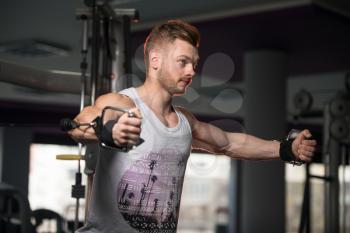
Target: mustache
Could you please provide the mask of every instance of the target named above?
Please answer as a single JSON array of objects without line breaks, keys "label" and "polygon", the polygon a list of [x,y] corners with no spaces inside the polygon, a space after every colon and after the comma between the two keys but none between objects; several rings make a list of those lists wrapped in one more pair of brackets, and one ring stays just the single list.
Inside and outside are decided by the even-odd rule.
[{"label": "mustache", "polygon": [[188,78],[184,77],[186,78],[181,78],[180,81],[188,82],[187,83],[187,85],[190,85],[191,84],[193,79],[192,78]]}]

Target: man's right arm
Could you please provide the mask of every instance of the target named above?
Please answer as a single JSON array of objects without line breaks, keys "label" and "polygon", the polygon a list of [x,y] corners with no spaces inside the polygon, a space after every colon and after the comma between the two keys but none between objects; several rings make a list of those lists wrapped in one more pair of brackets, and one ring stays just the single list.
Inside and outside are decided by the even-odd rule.
[{"label": "man's right arm", "polygon": [[[111,93],[104,95],[100,96],[96,101],[94,106],[89,106],[84,108],[74,119],[78,124],[87,123],[91,122],[101,115],[103,109],[107,106],[112,106],[116,107],[129,109],[135,106],[132,100],[128,97],[115,93]],[[77,142],[84,143],[84,144],[98,141],[98,139],[93,128],[88,126],[81,126],[68,132],[71,137]]]},{"label": "man's right arm", "polygon": [[[117,107],[123,109],[131,109],[135,108],[135,104],[129,97],[115,93],[110,93],[105,95],[100,96],[96,101],[94,106],[89,106],[84,108],[74,119],[78,124],[86,123],[90,123],[98,117],[100,117],[103,109],[108,106]],[[121,114],[117,124],[113,128],[113,138],[116,144],[121,144],[132,143],[138,139],[140,132],[141,117],[137,110],[133,110],[137,117],[130,118],[125,114]],[[97,142],[98,139],[93,128],[88,126],[81,126],[77,128],[69,131],[69,135],[77,142],[84,143],[84,144],[88,143]]]}]

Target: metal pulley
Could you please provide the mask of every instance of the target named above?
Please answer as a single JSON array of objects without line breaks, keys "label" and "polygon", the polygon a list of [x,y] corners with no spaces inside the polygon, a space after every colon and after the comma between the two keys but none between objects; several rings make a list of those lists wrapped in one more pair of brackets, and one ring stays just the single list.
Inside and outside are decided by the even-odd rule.
[{"label": "metal pulley", "polygon": [[313,103],[313,99],[311,93],[303,89],[302,88],[294,97],[294,104],[296,108],[302,112],[303,112],[307,111],[311,109]]},{"label": "metal pulley", "polygon": [[348,114],[350,113],[349,108],[349,102],[347,99],[343,98],[335,98],[337,99],[333,99],[330,104],[330,112],[332,116],[337,117],[344,117]]},{"label": "metal pulley", "polygon": [[347,139],[349,139],[349,130],[350,132],[349,126],[349,122],[347,121],[343,118],[337,118],[339,119],[334,119],[330,124],[330,135],[335,139],[339,141],[343,141]]}]

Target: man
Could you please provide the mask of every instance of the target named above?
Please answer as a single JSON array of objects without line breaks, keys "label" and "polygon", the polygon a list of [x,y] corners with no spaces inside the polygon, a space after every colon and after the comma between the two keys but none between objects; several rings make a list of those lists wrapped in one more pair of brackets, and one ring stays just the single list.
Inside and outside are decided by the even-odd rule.
[{"label": "man", "polygon": [[186,163],[192,147],[216,154],[224,154],[236,159],[253,160],[268,160],[281,158],[288,161],[310,162],[314,153],[316,140],[307,140],[312,136],[308,130],[301,131],[293,142],[283,142],[263,140],[247,134],[226,132],[212,125],[199,121],[186,109],[172,105],[172,96],[184,94],[192,81],[198,61],[199,32],[196,28],[180,20],[171,20],[164,24],[156,27],[152,30],[146,41],[144,50],[146,69],[146,81],[141,87],[127,89],[120,92],[107,94],[98,98],[94,106],[85,108],[76,118],[75,122],[82,123],[90,122],[101,116],[102,110],[109,106],[128,109],[127,113],[116,116],[107,111],[105,115],[110,118],[101,129],[97,130],[89,127],[83,127],[70,131],[71,136],[77,141],[88,143],[90,141],[99,141],[108,148],[101,147],[101,154],[98,159],[87,223],[79,232],[116,232],[120,233],[141,232],[176,232],[182,186]]}]

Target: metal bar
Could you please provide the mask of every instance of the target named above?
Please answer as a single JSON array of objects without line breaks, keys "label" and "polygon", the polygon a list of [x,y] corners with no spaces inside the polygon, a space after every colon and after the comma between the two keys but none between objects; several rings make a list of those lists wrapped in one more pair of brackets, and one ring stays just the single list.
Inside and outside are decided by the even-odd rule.
[{"label": "metal bar", "polygon": [[87,68],[87,63],[88,43],[88,21],[86,16],[85,16],[81,18],[83,23],[82,38],[82,48],[81,52],[82,56],[82,61],[80,66],[81,72],[81,92],[80,107],[80,111],[82,111],[85,106],[86,83],[86,78],[87,78],[86,74]]},{"label": "metal bar", "polygon": [[313,175],[309,175],[310,178],[320,179],[323,180],[327,181],[327,182],[332,180],[332,178],[330,177],[323,176]]},{"label": "metal bar", "polygon": [[103,20],[103,35],[102,62],[102,74],[98,87],[98,95],[105,94],[105,92],[109,91],[110,82],[111,66],[111,50],[110,45],[111,41],[110,36],[110,27],[111,21],[110,17],[104,17]]},{"label": "metal bar", "polygon": [[[107,5],[103,5],[102,8],[102,13],[104,17],[110,17],[113,19],[118,19],[124,16],[126,16],[130,17],[133,22],[138,22],[139,18],[139,14],[137,10],[132,8],[128,9],[125,8],[121,9],[117,9],[119,8],[113,9],[111,8]],[[81,8],[76,10],[75,13],[77,17],[81,17],[81,15],[86,15],[90,20],[92,17],[92,13],[90,10],[85,8]]]},{"label": "metal bar", "polygon": [[92,21],[93,19],[92,26],[92,31],[93,31],[92,35],[92,39],[91,68],[91,105],[94,105],[95,100],[96,96],[96,85],[99,73],[99,57],[100,49],[99,45],[100,37],[100,21],[99,8],[94,1],[92,12]]},{"label": "metal bar", "polygon": [[302,206],[302,210],[300,219],[300,223],[298,232],[301,233],[310,233],[310,225],[311,227],[310,220],[311,220],[310,213],[310,188],[310,178],[309,174],[310,174],[309,164],[306,164],[305,168],[306,172],[306,177],[304,186],[304,190]]},{"label": "metal bar", "polygon": [[345,177],[346,165],[347,148],[344,144],[341,149],[341,162],[342,168],[341,181],[341,200],[340,204],[341,224],[341,231],[342,233],[346,233],[346,175]]},{"label": "metal bar", "polygon": [[324,111],[324,145],[323,150],[325,165],[325,176],[331,178],[331,180],[325,184],[325,233],[339,233],[339,184],[338,177],[340,146],[337,141],[330,137],[329,128],[331,120],[329,109],[329,104],[326,104]]},{"label": "metal bar", "polygon": [[[125,15],[124,15],[122,19],[123,23],[124,44],[125,48],[124,50],[125,52],[125,60],[124,64],[125,66],[125,70],[126,74],[131,74],[132,72],[132,67],[131,60],[132,62],[131,47],[131,34],[130,30],[131,26],[130,27],[131,22],[131,18],[129,16]],[[125,76],[126,78],[126,85],[127,87],[131,87],[132,85],[132,81],[131,76]]]},{"label": "metal bar", "polygon": [[307,219],[306,224],[306,233],[310,233],[311,231],[311,224],[312,226],[311,219],[311,198],[312,194],[310,178],[309,176],[310,174],[310,164],[307,164],[306,167],[306,172],[307,176],[306,183],[307,188],[306,199],[306,215]]}]

